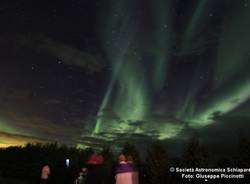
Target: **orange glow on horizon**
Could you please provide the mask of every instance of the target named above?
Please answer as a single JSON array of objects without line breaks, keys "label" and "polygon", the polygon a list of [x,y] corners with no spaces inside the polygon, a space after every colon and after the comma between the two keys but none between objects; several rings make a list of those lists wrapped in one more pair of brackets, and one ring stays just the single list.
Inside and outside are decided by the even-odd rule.
[{"label": "orange glow on horizon", "polygon": [[12,134],[7,133],[3,132],[0,132],[0,148],[5,148],[15,146],[24,146],[29,143],[35,144],[36,143],[44,143],[48,142],[48,141],[37,139],[39,138],[25,136]]}]

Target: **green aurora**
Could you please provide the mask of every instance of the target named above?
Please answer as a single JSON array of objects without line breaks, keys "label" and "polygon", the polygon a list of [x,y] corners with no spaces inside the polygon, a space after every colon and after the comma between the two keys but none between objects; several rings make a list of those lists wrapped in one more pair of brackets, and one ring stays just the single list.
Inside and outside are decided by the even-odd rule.
[{"label": "green aurora", "polygon": [[[166,70],[168,63],[168,49],[170,46],[171,22],[169,10],[166,12],[164,7],[171,7],[164,1],[160,1],[157,3],[153,3],[154,22],[155,22],[152,41],[154,45],[156,45],[157,54],[154,54],[155,61],[152,66],[154,70],[149,78],[146,78],[147,74],[144,68],[142,58],[143,52],[141,43],[137,40],[139,28],[130,26],[135,24],[131,15],[128,12],[125,16],[121,8],[132,6],[127,2],[125,6],[123,1],[117,1],[113,3],[118,7],[111,8],[116,12],[112,13],[113,17],[106,22],[113,23],[106,28],[109,34],[111,29],[111,35],[105,35],[102,37],[114,40],[107,51],[107,55],[111,56],[110,60],[114,70],[112,78],[102,104],[98,113],[98,119],[92,135],[98,135],[99,132],[105,131],[105,127],[109,127],[109,133],[115,132],[120,133],[124,133],[128,132],[135,133],[143,133],[145,128],[137,128],[133,130],[133,122],[144,121],[151,117],[150,113],[152,101],[151,97],[153,92],[154,93],[161,90],[165,81],[166,74]],[[118,89],[114,95],[111,95],[116,83]],[[118,57],[113,57],[114,51],[120,53]],[[113,119],[107,114],[114,113],[116,118]],[[134,30],[134,35],[132,36],[131,33],[127,33],[128,30]],[[105,109],[109,109],[109,112],[104,113]],[[120,24],[126,27],[120,28]],[[151,79],[151,84],[147,81]],[[108,41],[104,41],[106,44]],[[117,48],[117,42],[119,46]]]},{"label": "green aurora", "polygon": [[[171,12],[172,4],[163,0],[151,3],[152,24],[152,28],[150,32],[143,32],[138,23],[136,18],[133,18],[133,7],[130,1],[123,1],[121,0],[112,2],[111,12],[109,17],[104,20],[106,26],[101,28],[105,32],[101,35],[108,56],[113,69],[113,73],[102,103],[99,109],[97,116],[98,118],[92,136],[112,141],[124,134],[133,135],[145,135],[162,140],[176,137],[187,126],[197,129],[205,127],[214,122],[213,117],[217,114],[224,115],[232,111],[248,100],[250,96],[249,58],[250,42],[248,34],[250,30],[249,18],[250,14],[249,8],[243,7],[239,9],[232,20],[223,20],[222,23],[225,28],[221,31],[218,46],[216,61],[216,69],[212,76],[214,80],[212,91],[207,95],[207,99],[201,105],[197,100],[197,95],[204,84],[199,79],[199,67],[195,70],[189,87],[183,99],[182,103],[178,105],[178,110],[172,113],[173,119],[164,116],[169,113],[166,110],[160,113],[164,118],[160,120],[156,118],[153,112],[153,103],[158,94],[169,81],[167,72],[169,68],[170,54],[171,49],[174,44],[174,40],[173,13]],[[182,46],[181,53],[185,54],[181,57],[186,57],[195,43],[195,39],[205,26],[211,15],[208,11],[215,2],[199,1],[198,5],[187,24],[183,36],[181,44]],[[146,71],[144,56],[151,54],[152,58],[151,67],[151,72]],[[144,45],[151,44],[149,49]],[[141,41],[142,38],[148,41]]]},{"label": "green aurora", "polygon": [[[62,1],[59,6],[57,2],[51,2],[49,6],[41,8],[39,3],[32,4],[28,2],[18,3],[10,1],[3,6],[3,15],[1,19],[4,32],[0,38],[1,54],[1,76],[0,99],[1,103],[0,116],[0,130],[6,139],[12,134],[16,135],[14,140],[18,139],[18,135],[33,138],[40,140],[46,139],[81,146],[102,146],[106,143],[117,145],[125,141],[141,142],[146,143],[155,140],[161,140],[165,143],[185,141],[193,133],[200,133],[220,127],[224,132],[242,128],[249,119],[250,89],[250,7],[248,0],[236,1],[197,0],[193,1],[177,0],[136,1],[130,0],[98,0],[94,1]],[[225,124],[235,123],[230,128]],[[202,137],[212,137],[205,133]],[[240,120],[243,125],[237,125]]]}]

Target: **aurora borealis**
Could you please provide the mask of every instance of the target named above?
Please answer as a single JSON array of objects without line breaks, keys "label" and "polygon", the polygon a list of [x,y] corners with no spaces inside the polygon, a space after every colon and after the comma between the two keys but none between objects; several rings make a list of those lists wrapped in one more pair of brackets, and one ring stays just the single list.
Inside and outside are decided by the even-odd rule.
[{"label": "aurora borealis", "polygon": [[1,2],[0,19],[3,28],[0,38],[1,59],[0,76],[1,83],[0,90],[0,134],[3,138],[0,145],[12,145],[11,141],[20,136],[20,140],[57,141],[63,143],[77,145],[81,147],[90,146],[99,147],[107,144],[118,145],[122,142],[131,141],[140,143],[160,140],[174,147],[187,140],[194,132],[199,134],[202,140],[212,145],[216,142],[213,135],[217,132],[225,137],[220,141],[226,144],[231,140],[236,140],[238,131],[245,131],[249,130],[250,80],[250,21],[250,5],[248,0],[237,1],[193,0],[188,2],[183,0],[134,1],[130,0],[103,0],[87,1],[74,0],[70,1],[40,2],[35,4],[31,1]]}]

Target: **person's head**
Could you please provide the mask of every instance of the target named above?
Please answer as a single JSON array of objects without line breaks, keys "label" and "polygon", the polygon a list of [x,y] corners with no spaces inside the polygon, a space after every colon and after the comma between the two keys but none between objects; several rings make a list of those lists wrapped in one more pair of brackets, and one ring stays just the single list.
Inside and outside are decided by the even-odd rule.
[{"label": "person's head", "polygon": [[118,158],[118,162],[121,163],[122,162],[126,162],[126,156],[124,154],[120,154]]},{"label": "person's head", "polygon": [[86,167],[83,167],[81,170],[82,173],[87,173],[88,171]]},{"label": "person's head", "polygon": [[93,153],[90,157],[87,162],[89,164],[96,164],[97,162],[96,157],[97,159],[97,154],[95,153]]},{"label": "person's head", "polygon": [[90,164],[94,165],[98,165],[103,164],[104,160],[104,157],[100,154],[98,154],[94,153],[94,155],[93,153],[87,163]]}]

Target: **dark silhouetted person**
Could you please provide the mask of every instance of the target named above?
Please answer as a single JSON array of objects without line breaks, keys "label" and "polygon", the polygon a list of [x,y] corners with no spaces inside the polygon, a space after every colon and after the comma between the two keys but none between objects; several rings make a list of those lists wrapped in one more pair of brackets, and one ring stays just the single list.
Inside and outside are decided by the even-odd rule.
[{"label": "dark silhouetted person", "polygon": [[119,163],[116,169],[116,174],[115,176],[116,184],[138,184],[139,182],[138,177],[138,173],[135,167],[133,162],[132,161],[132,157],[131,157],[128,163],[126,156],[122,154],[121,154],[118,159]]},{"label": "dark silhouetted person", "polygon": [[83,167],[85,168],[81,168],[81,172],[80,170],[79,175],[75,182],[75,184],[86,184],[87,175],[88,171],[87,168]]},{"label": "dark silhouetted person", "polygon": [[103,165],[104,159],[102,155],[93,153],[87,163],[87,166],[88,172],[86,180],[86,184],[102,184],[103,182],[103,177],[104,169]]},{"label": "dark silhouetted person", "polygon": [[49,176],[51,173],[50,168],[48,164],[47,164],[42,167],[41,176],[41,184],[47,184],[48,182]]}]

